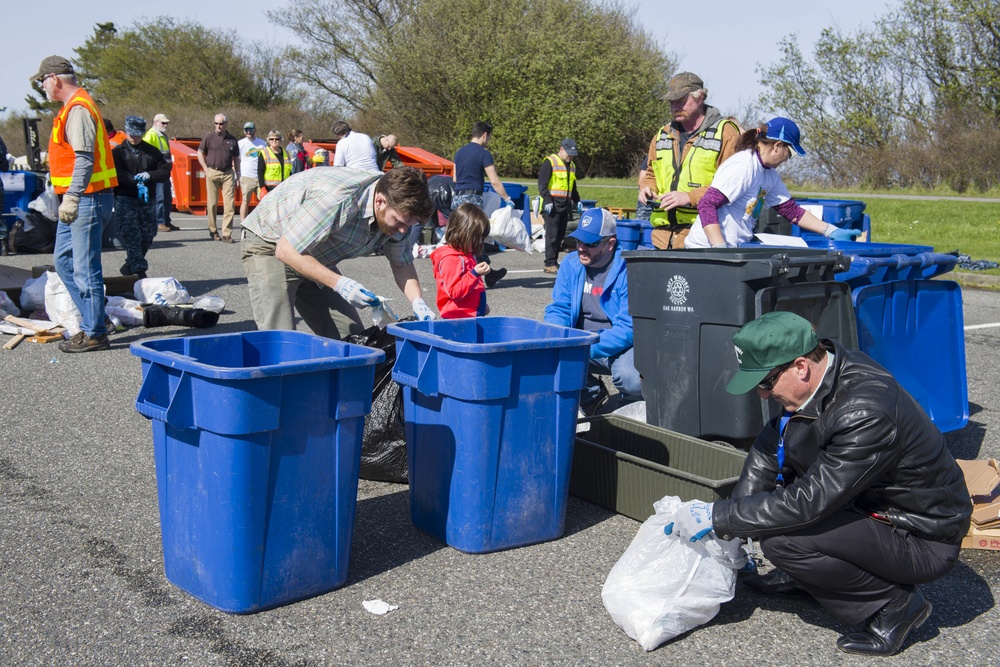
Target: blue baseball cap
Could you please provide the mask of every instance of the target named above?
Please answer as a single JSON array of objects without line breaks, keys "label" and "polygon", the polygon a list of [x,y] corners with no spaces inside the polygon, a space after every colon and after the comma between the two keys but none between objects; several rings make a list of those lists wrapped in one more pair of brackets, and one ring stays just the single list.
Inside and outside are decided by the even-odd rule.
[{"label": "blue baseball cap", "polygon": [[806,153],[800,144],[800,131],[796,124],[791,120],[783,117],[776,117],[767,122],[766,138],[783,142],[789,144],[800,156],[804,156]]},{"label": "blue baseball cap", "polygon": [[608,210],[601,208],[594,208],[586,210],[582,215],[577,229],[568,236],[589,244],[595,243],[603,238],[616,236],[616,221],[614,217]]}]

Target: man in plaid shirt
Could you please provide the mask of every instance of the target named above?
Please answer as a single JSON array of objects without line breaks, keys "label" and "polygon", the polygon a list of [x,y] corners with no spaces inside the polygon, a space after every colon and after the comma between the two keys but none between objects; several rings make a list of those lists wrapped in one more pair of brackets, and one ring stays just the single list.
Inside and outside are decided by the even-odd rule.
[{"label": "man in plaid shirt", "polygon": [[421,320],[434,319],[434,314],[424,301],[406,234],[411,226],[424,223],[434,212],[423,171],[403,166],[384,174],[345,168],[312,169],[295,174],[268,194],[243,224],[242,260],[248,280],[254,319],[259,330],[294,330],[293,307],[315,334],[337,339],[364,330],[357,308],[377,305],[377,296],[356,281],[340,274],[337,263],[381,250],[389,261],[396,284],[410,301],[415,315]]}]

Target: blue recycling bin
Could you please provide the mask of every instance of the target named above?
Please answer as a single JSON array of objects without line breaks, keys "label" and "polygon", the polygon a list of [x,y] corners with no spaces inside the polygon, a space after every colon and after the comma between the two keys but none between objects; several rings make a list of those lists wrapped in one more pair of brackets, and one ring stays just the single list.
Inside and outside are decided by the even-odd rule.
[{"label": "blue recycling bin", "polygon": [[[798,204],[806,208],[823,221],[841,228],[854,229],[865,233],[865,241],[871,241],[871,219],[864,211],[866,206],[864,202],[856,200],[816,199],[795,199]],[[771,208],[765,208],[762,212],[757,225],[757,230],[761,232],[786,235],[811,239],[815,238],[824,239],[822,235],[802,230],[798,225],[793,224]]]},{"label": "blue recycling bin", "polygon": [[0,212],[0,220],[10,228],[17,219],[13,211],[16,207],[26,212],[29,210],[29,205],[40,190],[42,184],[36,173],[28,171],[12,171],[0,174],[4,189],[3,206]]},{"label": "blue recycling bin", "polygon": [[642,228],[641,221],[637,220],[619,219],[616,222],[618,245],[623,251],[628,250],[636,250],[642,243]]},{"label": "blue recycling bin", "polygon": [[[953,270],[957,262],[957,256],[933,252],[932,246],[880,243],[838,242],[819,235],[803,237],[810,248],[841,252],[852,259],[848,269],[834,276],[850,287],[858,329],[858,348],[894,373],[899,382],[921,405],[942,433],[964,427],[969,417],[961,290],[955,282],[928,280]],[[915,345],[932,352],[919,353]],[[744,246],[763,247],[755,243]]]},{"label": "blue recycling bin", "polygon": [[241,333],[133,342],[131,352],[142,360],[142,382],[135,405],[138,412],[151,420],[166,579],[207,604],[230,613],[251,613],[331,591],[346,582],[355,511],[364,417],[370,411],[375,364],[385,359],[382,351],[292,331],[257,331]]},{"label": "blue recycling bin", "polygon": [[404,387],[405,434],[409,469],[411,520],[417,527],[458,550],[469,553],[484,553],[556,539],[563,533],[580,392],[585,385],[590,347],[598,335],[514,316],[398,323],[387,328],[397,339],[397,357],[391,377]]},{"label": "blue recycling bin", "polygon": [[960,286],[954,281],[915,279],[892,281],[858,287],[852,294],[855,310],[859,349],[887,368],[924,409],[942,433],[959,429],[968,423],[969,414],[962,297]]}]

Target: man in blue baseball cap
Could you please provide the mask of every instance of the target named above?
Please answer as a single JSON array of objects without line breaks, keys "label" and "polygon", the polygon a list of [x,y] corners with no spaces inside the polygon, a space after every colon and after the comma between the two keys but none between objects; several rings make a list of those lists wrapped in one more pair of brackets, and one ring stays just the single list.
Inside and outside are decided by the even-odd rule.
[{"label": "man in blue baseball cap", "polygon": [[909,633],[930,617],[931,605],[916,585],[931,583],[948,573],[957,561],[961,542],[969,527],[972,506],[962,473],[940,433],[917,402],[898,383],[890,373],[863,354],[829,340],[819,340],[808,320],[789,312],[771,312],[743,326],[733,339],[738,367],[726,390],[735,395],[756,391],[761,399],[773,398],[785,410],[763,428],[750,451],[738,482],[728,500],[684,503],[664,529],[668,535],[696,541],[714,531],[719,538],[756,538],[775,571],[742,580],[750,589],[773,596],[814,598],[845,626],[860,625],[860,630],[838,638],[837,647],[844,652],[871,655],[892,655],[902,648]]},{"label": "man in blue baseball cap", "polygon": [[[581,217],[578,228],[568,236],[577,240],[577,251],[567,255],[559,266],[553,291],[552,302],[546,307],[544,317],[545,322],[599,333],[599,339],[590,349],[590,369],[593,374],[611,374],[613,384],[627,403],[642,399],[640,376],[633,363],[633,328],[628,306],[628,287],[625,263],[617,243],[615,218],[605,209],[588,209]],[[610,397],[601,379],[591,374],[581,400],[581,410],[588,416],[595,413]]]}]

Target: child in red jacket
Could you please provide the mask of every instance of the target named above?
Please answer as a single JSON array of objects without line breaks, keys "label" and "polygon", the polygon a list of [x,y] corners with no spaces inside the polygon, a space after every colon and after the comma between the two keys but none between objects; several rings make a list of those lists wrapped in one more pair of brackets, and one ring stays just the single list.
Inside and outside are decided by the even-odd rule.
[{"label": "child in red jacket", "polygon": [[449,217],[443,245],[432,252],[431,256],[437,289],[437,306],[441,319],[448,319],[481,316],[488,314],[483,276],[490,272],[490,265],[486,262],[476,263],[475,257],[483,252],[484,240],[490,231],[489,220],[481,208],[473,204],[464,204],[453,210]]}]

